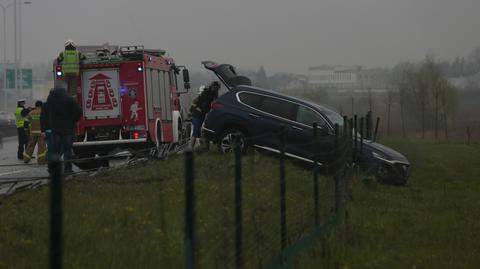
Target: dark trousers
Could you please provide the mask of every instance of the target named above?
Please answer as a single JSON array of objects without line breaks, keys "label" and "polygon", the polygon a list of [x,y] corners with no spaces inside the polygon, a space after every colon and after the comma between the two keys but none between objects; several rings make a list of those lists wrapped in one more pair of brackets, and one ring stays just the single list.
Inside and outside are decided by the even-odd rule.
[{"label": "dark trousers", "polygon": [[23,154],[25,149],[28,142],[28,138],[26,134],[25,130],[22,126],[22,128],[17,128],[18,140],[18,146],[17,157],[19,160],[23,160]]},{"label": "dark trousers", "polygon": [[72,172],[72,163],[68,161],[72,159],[72,146],[74,141],[74,137],[73,133],[71,134],[63,134],[49,133],[47,134],[48,148],[48,163],[50,173],[51,171],[51,162],[56,161],[60,161],[62,156],[64,161],[64,172]]}]

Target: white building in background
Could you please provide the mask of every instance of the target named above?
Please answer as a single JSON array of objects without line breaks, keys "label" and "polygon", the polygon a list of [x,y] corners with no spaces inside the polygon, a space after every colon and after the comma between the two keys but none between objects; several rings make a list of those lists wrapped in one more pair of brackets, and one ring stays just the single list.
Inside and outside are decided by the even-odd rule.
[{"label": "white building in background", "polygon": [[358,70],[362,67],[334,66],[319,66],[317,67],[310,67],[308,71],[308,82],[309,86],[315,88],[319,87],[330,88],[337,88],[342,89],[351,88],[357,84],[358,80],[357,76]]},{"label": "white building in background", "polygon": [[333,66],[321,65],[323,66],[311,67],[308,70],[308,86],[314,89],[318,88],[335,90],[340,92],[343,91],[374,91],[385,92],[388,86],[388,70],[378,68],[370,69],[365,69],[360,66]]}]

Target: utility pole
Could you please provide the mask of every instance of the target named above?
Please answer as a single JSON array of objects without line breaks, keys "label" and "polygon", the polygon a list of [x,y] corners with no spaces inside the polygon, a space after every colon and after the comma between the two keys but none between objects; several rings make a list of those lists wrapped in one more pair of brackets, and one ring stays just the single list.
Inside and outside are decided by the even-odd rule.
[{"label": "utility pole", "polygon": [[22,23],[21,14],[22,0],[19,5],[19,25],[18,29],[19,33],[19,78],[20,90],[23,95],[23,85],[22,58],[22,32],[21,27]]},{"label": "utility pole", "polygon": [[14,75],[15,89],[16,99],[18,99],[18,53],[17,49],[18,47],[17,40],[18,42],[17,35],[17,0],[14,0],[14,47]]}]

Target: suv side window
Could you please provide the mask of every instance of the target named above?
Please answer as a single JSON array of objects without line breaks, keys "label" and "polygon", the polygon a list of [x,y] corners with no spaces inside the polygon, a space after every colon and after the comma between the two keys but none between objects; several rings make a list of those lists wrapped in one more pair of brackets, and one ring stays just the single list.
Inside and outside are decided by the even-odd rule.
[{"label": "suv side window", "polygon": [[260,95],[243,92],[241,93],[239,93],[239,98],[241,102],[252,107],[257,109],[261,109],[260,107],[264,98],[264,96]]},{"label": "suv side window", "polygon": [[310,126],[313,126],[313,123],[317,123],[319,127],[320,126],[326,126],[326,122],[325,121],[320,115],[311,109],[303,106],[298,106],[298,111],[296,117],[296,121],[303,124]]},{"label": "suv side window", "polygon": [[279,117],[295,121],[296,115],[298,105],[281,99],[269,97],[264,97],[264,98],[260,108],[261,110]]}]

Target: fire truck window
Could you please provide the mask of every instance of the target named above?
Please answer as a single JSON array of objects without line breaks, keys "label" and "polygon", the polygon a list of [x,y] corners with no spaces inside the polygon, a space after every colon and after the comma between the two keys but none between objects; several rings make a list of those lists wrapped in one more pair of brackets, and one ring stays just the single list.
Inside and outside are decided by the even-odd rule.
[{"label": "fire truck window", "polygon": [[157,70],[154,70],[154,75],[152,76],[153,90],[153,106],[155,111],[159,111],[161,107],[160,97],[161,98],[160,92],[161,86],[163,83],[163,81],[159,78],[159,74],[161,74],[161,71]]},{"label": "fire truck window", "polygon": [[147,77],[146,80],[147,96],[148,112],[148,116],[150,119],[153,118],[153,108],[152,86],[152,69],[148,69],[146,73]]}]

